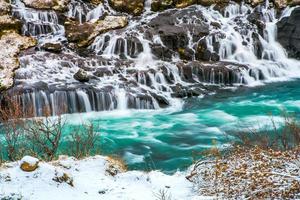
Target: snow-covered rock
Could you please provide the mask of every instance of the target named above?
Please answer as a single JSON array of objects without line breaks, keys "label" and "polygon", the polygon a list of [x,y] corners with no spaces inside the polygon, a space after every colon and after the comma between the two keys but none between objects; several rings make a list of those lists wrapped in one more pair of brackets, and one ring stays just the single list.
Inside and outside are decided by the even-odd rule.
[{"label": "snow-covered rock", "polygon": [[[192,200],[201,199],[192,189],[192,185],[185,177],[185,173],[177,173],[173,175],[167,175],[157,171],[148,172],[134,171],[121,172],[113,176],[106,173],[107,167],[112,163],[109,158],[101,156],[97,156],[79,160],[64,157],[60,160],[49,163],[44,162],[40,162],[38,167],[33,173],[28,173],[21,170],[17,162],[13,163],[9,163],[10,167],[5,164],[0,170],[0,197],[19,196],[23,199],[38,200],[42,199],[44,200],[53,199],[53,194],[60,194],[55,196],[55,200],[92,200],[96,199],[107,200],[127,199],[134,200],[151,200],[156,199],[162,193],[163,193],[175,200]],[[71,179],[73,186],[69,184]],[[30,162],[30,159],[24,159]],[[8,180],[4,177],[10,177]],[[62,166],[68,166],[67,168]]]},{"label": "snow-covered rock", "polygon": [[31,172],[37,169],[38,168],[39,160],[36,158],[29,156],[24,156],[21,161],[20,163],[20,167],[23,171],[27,172]]}]

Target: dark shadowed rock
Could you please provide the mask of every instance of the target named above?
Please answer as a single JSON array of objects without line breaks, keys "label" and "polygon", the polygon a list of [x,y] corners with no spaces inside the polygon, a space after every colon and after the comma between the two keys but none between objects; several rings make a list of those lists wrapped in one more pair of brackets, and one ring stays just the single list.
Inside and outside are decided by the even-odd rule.
[{"label": "dark shadowed rock", "polygon": [[282,19],[277,23],[278,31],[278,40],[281,45],[287,50],[289,56],[295,58],[300,59],[300,8],[295,8],[290,17],[286,17]]}]

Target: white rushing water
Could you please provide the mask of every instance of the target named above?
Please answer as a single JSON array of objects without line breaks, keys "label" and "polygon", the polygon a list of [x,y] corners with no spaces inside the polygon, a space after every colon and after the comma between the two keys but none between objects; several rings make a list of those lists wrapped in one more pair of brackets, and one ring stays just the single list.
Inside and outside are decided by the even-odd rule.
[{"label": "white rushing water", "polygon": [[[205,88],[210,85],[223,86],[245,85],[252,86],[259,85],[269,82],[286,80],[300,76],[300,62],[287,57],[286,51],[276,40],[276,24],[280,18],[291,15],[293,8],[286,8],[279,17],[274,8],[269,6],[269,1],[259,7],[253,8],[243,3],[239,4],[231,2],[224,10],[217,11],[214,7],[193,6],[185,9],[166,11],[162,13],[155,13],[150,10],[150,1],[146,1],[145,11],[141,17],[130,18],[129,26],[121,30],[115,30],[98,36],[88,48],[97,55],[90,54],[89,58],[81,57],[66,45],[60,55],[42,51],[20,57],[21,67],[16,73],[16,82],[24,88],[29,89],[17,97],[24,103],[33,102],[37,115],[41,115],[41,106],[50,106],[54,115],[62,103],[67,107],[68,112],[85,112],[118,109],[122,110],[130,108],[139,109],[157,109],[161,107],[178,105],[178,97],[200,96],[212,92]],[[66,42],[64,26],[59,20],[56,12],[37,10],[25,7],[20,1],[15,0],[14,15],[24,21],[23,33],[36,37],[39,41],[40,45],[47,42]],[[191,54],[190,61],[195,61],[198,43],[205,41],[206,48],[211,54],[220,58],[220,62],[206,62],[195,63],[182,61],[179,51],[180,47],[170,47],[173,39],[168,39],[170,33],[161,33],[160,27],[150,27],[157,18],[161,19],[162,26],[168,25],[167,29],[162,31],[167,32],[176,26],[177,31],[182,28],[187,39],[178,39],[182,33],[178,33],[177,43],[186,42],[185,47]],[[95,21],[103,17],[105,12],[112,16],[118,14],[107,5],[96,6],[79,1],[71,1],[65,15],[82,23]],[[79,83],[73,76],[79,68],[83,68],[92,79],[87,83]],[[248,18],[258,10],[258,18],[263,28]],[[209,34],[196,34],[198,27],[202,30],[207,26]],[[155,53],[154,47],[160,48],[162,56]],[[168,22],[164,16],[169,14],[172,22]],[[178,16],[174,20],[171,15]]]}]

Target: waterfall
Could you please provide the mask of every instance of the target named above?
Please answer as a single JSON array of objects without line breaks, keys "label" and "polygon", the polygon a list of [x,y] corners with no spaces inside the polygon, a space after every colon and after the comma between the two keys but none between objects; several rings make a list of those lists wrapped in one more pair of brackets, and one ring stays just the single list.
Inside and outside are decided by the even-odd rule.
[{"label": "waterfall", "polygon": [[[100,35],[84,50],[74,50],[65,37],[64,22],[61,18],[70,18],[81,23],[89,22],[93,23],[106,15],[121,15],[105,3],[96,5],[80,1],[71,0],[66,11],[59,17],[58,12],[47,10],[39,10],[27,7],[19,0],[14,0],[13,15],[21,20],[23,25],[23,34],[33,36],[38,39],[40,45],[46,42],[60,43],[64,48],[60,54],[38,49],[20,56],[20,69],[16,70],[15,81],[16,85],[10,92],[17,91],[16,95],[22,104],[32,106],[37,116],[43,115],[43,108],[48,107],[54,116],[62,112],[70,113],[95,111],[135,109],[156,109],[178,105],[178,98],[201,96],[210,93],[217,87],[246,85],[253,86],[275,81],[286,80],[300,76],[300,62],[287,57],[286,51],[276,40],[276,23],[282,18],[290,15],[294,8],[286,8],[279,17],[275,8],[269,6],[269,1],[254,8],[247,4],[231,2],[221,10],[213,6],[207,7],[196,5],[181,9],[173,9],[156,13],[151,11],[151,0],[145,2],[145,11],[140,17],[129,17],[129,25],[123,29],[110,31]],[[79,69],[84,69],[90,80],[86,83],[80,82],[73,77]]]}]

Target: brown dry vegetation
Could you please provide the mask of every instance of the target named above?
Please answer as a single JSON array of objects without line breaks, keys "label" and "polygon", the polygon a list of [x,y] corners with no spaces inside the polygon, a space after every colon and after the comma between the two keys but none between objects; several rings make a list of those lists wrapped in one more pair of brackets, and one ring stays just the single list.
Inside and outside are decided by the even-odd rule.
[{"label": "brown dry vegetation", "polygon": [[288,117],[284,117],[284,126],[280,129],[276,127],[272,119],[273,130],[266,133],[262,133],[258,131],[250,131],[247,133],[239,133],[235,135],[239,140],[233,147],[222,152],[218,148],[213,148],[205,152],[208,157],[195,163],[191,169],[189,174],[186,178],[194,183],[195,188],[201,195],[214,196],[219,199],[300,199],[300,125],[294,118]]}]

